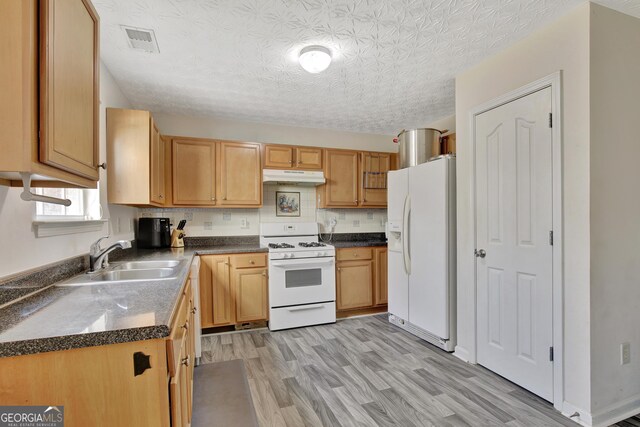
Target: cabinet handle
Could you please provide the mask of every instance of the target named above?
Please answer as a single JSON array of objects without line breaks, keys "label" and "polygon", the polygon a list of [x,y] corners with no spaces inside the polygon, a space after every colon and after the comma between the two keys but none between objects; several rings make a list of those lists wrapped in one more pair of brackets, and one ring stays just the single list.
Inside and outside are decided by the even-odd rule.
[{"label": "cabinet handle", "polygon": [[197,307],[193,307],[191,311],[192,314],[195,314],[197,311]]},{"label": "cabinet handle", "polygon": [[107,166],[106,162],[104,162],[102,163],[97,165],[96,168],[96,169],[100,169],[101,168],[104,170],[106,170]]},{"label": "cabinet handle", "polygon": [[264,272],[263,271],[262,276],[266,277],[268,275],[266,274],[268,273]]},{"label": "cabinet handle", "polygon": [[255,265],[255,261],[253,260],[249,260],[249,263],[253,265],[254,263]]},{"label": "cabinet handle", "polygon": [[214,201],[217,199],[214,197],[212,197],[211,200]]},{"label": "cabinet handle", "polygon": [[189,356],[186,357],[181,360],[181,364],[187,366],[188,368],[189,364]]},{"label": "cabinet handle", "polygon": [[226,201],[227,199],[226,195],[225,198],[224,196],[222,200]]},{"label": "cabinet handle", "polygon": [[190,329],[189,328],[189,323],[187,320],[184,325],[183,325],[180,327],[186,330]]},{"label": "cabinet handle", "polygon": [[340,272],[341,270],[340,266],[339,268],[338,266],[337,271]]},{"label": "cabinet handle", "polygon": [[358,257],[358,254],[356,253],[353,254],[354,257]]},{"label": "cabinet handle", "polygon": [[163,197],[160,193],[159,198],[162,199],[163,199]]}]

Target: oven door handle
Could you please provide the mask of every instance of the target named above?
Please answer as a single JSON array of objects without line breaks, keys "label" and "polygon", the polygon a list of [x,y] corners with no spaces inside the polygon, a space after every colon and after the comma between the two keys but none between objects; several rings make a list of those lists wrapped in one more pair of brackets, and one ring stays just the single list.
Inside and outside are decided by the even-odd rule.
[{"label": "oven door handle", "polygon": [[[312,261],[300,263],[282,262],[270,262],[270,266],[286,268],[287,267],[293,267],[320,266],[326,264],[333,264],[335,259],[331,259],[323,260]],[[299,259],[302,260],[304,259]]]},{"label": "oven door handle", "polygon": [[296,307],[287,308],[288,312],[293,312],[322,308],[325,306],[322,304],[314,304],[312,305],[308,305]]}]

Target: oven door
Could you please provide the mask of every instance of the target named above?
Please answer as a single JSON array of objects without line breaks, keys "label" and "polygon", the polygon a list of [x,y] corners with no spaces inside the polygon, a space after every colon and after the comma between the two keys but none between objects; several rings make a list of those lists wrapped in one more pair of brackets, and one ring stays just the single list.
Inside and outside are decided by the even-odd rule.
[{"label": "oven door", "polygon": [[270,260],[269,265],[269,300],[271,308],[303,304],[335,301],[335,257],[324,257],[322,258],[312,258],[288,260]]}]

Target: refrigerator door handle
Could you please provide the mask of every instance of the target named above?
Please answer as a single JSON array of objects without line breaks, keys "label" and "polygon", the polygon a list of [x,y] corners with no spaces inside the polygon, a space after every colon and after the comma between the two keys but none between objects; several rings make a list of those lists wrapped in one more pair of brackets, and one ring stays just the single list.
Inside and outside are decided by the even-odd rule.
[{"label": "refrigerator door handle", "polygon": [[411,273],[411,262],[409,250],[409,220],[410,216],[411,204],[410,196],[406,195],[403,210],[403,227],[402,232],[403,254],[404,267],[405,271],[408,275]]}]

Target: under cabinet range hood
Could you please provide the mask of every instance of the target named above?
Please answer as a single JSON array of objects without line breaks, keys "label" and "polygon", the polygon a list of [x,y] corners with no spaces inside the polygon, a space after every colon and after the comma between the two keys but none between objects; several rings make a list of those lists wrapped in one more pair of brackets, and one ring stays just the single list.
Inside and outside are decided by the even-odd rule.
[{"label": "under cabinet range hood", "polygon": [[322,171],[290,170],[264,169],[263,172],[263,183],[277,183],[293,185],[304,185],[315,186],[323,184],[326,182],[324,175]]}]

